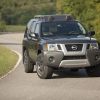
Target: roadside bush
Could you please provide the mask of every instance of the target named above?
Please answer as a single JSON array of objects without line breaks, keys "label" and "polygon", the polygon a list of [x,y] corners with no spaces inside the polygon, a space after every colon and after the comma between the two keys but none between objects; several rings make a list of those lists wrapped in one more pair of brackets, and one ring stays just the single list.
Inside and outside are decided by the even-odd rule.
[{"label": "roadside bush", "polygon": [[6,26],[5,22],[1,21],[0,24],[0,32],[2,32],[6,31]]}]

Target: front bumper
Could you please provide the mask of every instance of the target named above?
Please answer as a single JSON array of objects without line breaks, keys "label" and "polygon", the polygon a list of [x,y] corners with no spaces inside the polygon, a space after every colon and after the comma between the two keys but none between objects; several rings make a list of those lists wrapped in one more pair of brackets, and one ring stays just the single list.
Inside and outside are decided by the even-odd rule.
[{"label": "front bumper", "polygon": [[[44,64],[52,67],[59,68],[57,67],[71,68],[80,68],[92,66],[96,65],[100,63],[100,50],[87,50],[85,57],[86,55],[86,59],[73,59],[67,60],[62,58],[64,58],[64,53],[60,51],[54,52],[47,52],[49,51],[45,52],[44,53]],[[99,58],[96,58],[97,57]]]},{"label": "front bumper", "polygon": [[[55,67],[59,67],[60,64],[64,56],[63,52],[44,52],[44,64],[50,66]],[[52,61],[49,59],[52,58]]]},{"label": "front bumper", "polygon": [[89,59],[84,59],[80,60],[65,60],[61,61],[60,65],[59,66],[59,67],[70,68],[77,68],[80,67],[78,68],[82,67],[86,67],[90,66],[90,64],[88,60]]}]

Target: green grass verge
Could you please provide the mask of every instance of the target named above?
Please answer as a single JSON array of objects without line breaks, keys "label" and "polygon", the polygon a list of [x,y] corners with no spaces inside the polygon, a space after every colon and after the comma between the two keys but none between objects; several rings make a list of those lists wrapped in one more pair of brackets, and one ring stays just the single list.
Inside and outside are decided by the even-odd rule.
[{"label": "green grass verge", "polygon": [[24,32],[26,27],[21,25],[6,25],[6,31],[9,32]]},{"label": "green grass verge", "polygon": [[7,73],[8,72],[13,68],[16,63],[18,59],[18,55],[13,52],[5,47],[1,46],[0,47],[0,77]]}]

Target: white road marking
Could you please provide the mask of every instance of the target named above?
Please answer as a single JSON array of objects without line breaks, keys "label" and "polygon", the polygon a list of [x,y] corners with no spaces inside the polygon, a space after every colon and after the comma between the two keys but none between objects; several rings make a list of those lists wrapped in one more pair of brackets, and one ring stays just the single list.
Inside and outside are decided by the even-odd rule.
[{"label": "white road marking", "polygon": [[10,50],[12,51],[18,55],[19,56],[18,59],[17,63],[15,65],[12,69],[13,70],[11,70],[7,73],[1,77],[0,76],[0,80],[6,77],[15,70],[18,66],[22,59],[22,55],[18,52],[14,50]]}]

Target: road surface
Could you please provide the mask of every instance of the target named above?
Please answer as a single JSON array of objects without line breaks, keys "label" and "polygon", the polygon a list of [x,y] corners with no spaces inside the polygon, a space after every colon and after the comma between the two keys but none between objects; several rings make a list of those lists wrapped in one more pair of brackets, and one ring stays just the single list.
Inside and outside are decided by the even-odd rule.
[{"label": "road surface", "polygon": [[[16,70],[3,79],[0,80],[0,100],[100,100],[100,77],[87,77],[87,76],[84,70],[80,70],[79,72],[70,72],[69,70],[56,72],[57,73],[53,75],[52,79],[42,80],[44,79],[39,79],[36,73],[28,74],[27,75],[24,71],[24,67],[21,61],[19,65],[16,69]],[[21,44],[23,36],[23,34],[7,34],[3,35],[0,35],[0,44],[2,44],[10,48],[11,49],[18,51],[20,54],[21,52]]]}]

